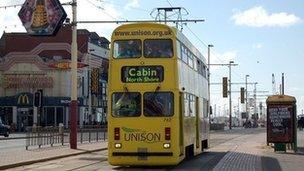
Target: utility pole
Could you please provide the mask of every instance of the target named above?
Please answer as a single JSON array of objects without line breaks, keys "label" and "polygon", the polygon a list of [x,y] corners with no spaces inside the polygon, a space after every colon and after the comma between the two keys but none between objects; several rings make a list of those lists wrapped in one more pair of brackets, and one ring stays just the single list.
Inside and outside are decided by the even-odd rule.
[{"label": "utility pole", "polygon": [[77,110],[78,106],[77,93],[77,57],[78,59],[77,52],[77,4],[77,0],[73,0],[71,4],[72,6],[72,14],[73,18],[72,25],[72,34],[71,53],[71,93],[70,112],[70,148],[73,149],[77,149],[77,115],[78,111]]},{"label": "utility pole", "polygon": [[208,107],[207,111],[208,109],[209,119],[209,124],[211,120],[210,111],[210,106],[211,102],[210,95],[210,48],[215,46],[211,45],[210,43],[208,46],[208,70],[207,68],[208,74]]},{"label": "utility pole", "polygon": [[[88,80],[89,84],[88,89],[88,116],[91,116],[89,117],[91,120],[92,116],[92,99],[91,84],[92,84],[91,75],[92,72],[91,71],[92,67],[91,69],[91,56],[92,54],[90,53],[94,51],[94,49],[89,49],[89,53],[90,51],[88,58],[89,62],[88,73]],[[91,122],[91,121],[92,120],[88,121]]]},{"label": "utility pole", "polygon": [[246,115],[248,115],[249,117],[248,110],[248,96],[247,83],[247,79],[249,76],[250,75],[246,75],[245,78],[245,107]]},{"label": "utility pole", "polygon": [[256,87],[257,81],[254,85],[254,114],[258,113],[257,112],[256,98],[256,94],[257,92]]},{"label": "utility pole", "polygon": [[234,62],[235,61],[230,61],[229,64],[229,129],[233,128],[232,127],[232,107],[231,92],[231,66]]},{"label": "utility pole", "polygon": [[229,63],[227,64],[209,64],[210,67],[211,65],[218,66],[228,66],[229,68],[229,92],[228,91],[229,95],[229,120],[230,126],[229,124],[229,129],[231,129],[232,119],[232,111],[231,107],[232,109],[231,105],[232,107],[231,94],[231,66],[236,66],[239,64],[235,64],[234,61],[229,61]]},{"label": "utility pole", "polygon": [[282,73],[282,95],[284,95],[284,73]]}]

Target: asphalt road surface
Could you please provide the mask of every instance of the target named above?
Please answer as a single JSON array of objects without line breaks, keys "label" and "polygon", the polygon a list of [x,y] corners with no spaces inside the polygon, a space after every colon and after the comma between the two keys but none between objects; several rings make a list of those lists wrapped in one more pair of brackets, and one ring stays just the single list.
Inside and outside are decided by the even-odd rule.
[{"label": "asphalt road surface", "polygon": [[[112,166],[108,164],[107,157],[107,150],[97,152],[93,153],[75,156],[46,162],[38,163],[30,165],[14,168],[14,170],[64,170],[74,170],[78,171],[97,170],[103,171],[110,170],[138,170],[136,171],[145,170],[212,170],[217,164],[225,155],[229,150],[218,152],[212,151],[213,148],[218,147],[223,143],[231,142],[231,148],[240,143],[247,143],[243,141],[247,141],[249,142],[255,137],[249,135],[254,135],[261,132],[265,132],[265,129],[237,129],[230,131],[220,132],[216,132],[211,134],[211,148],[207,151],[195,157],[190,160],[186,160],[182,162],[176,166],[162,167],[164,166],[156,167],[122,167]],[[242,139],[240,142],[240,138]],[[229,149],[230,147],[226,148]]]}]

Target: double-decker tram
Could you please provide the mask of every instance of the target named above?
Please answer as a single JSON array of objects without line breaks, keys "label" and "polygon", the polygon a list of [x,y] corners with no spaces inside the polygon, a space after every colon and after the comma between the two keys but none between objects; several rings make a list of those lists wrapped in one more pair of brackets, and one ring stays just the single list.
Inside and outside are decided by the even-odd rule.
[{"label": "double-decker tram", "polygon": [[177,164],[185,158],[191,157],[202,152],[204,148],[208,148],[209,127],[208,112],[208,96],[207,71],[206,62],[203,56],[190,42],[183,34],[176,29],[163,24],[151,23],[134,23],[120,26],[113,31],[111,42],[111,56],[109,62],[109,85],[108,90],[109,94],[108,109],[108,159],[110,164],[123,166],[134,165],[173,165]]}]

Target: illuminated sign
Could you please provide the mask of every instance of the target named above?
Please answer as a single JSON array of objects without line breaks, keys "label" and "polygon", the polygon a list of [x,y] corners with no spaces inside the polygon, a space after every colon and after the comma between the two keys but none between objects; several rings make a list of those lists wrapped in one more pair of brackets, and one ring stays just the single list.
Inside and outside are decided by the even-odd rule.
[{"label": "illuminated sign", "polygon": [[29,105],[30,103],[30,102],[29,98],[27,94],[20,94],[18,98],[17,104],[20,105]]},{"label": "illuminated sign", "polygon": [[[71,69],[71,62],[69,61],[63,61],[65,62],[61,62],[53,63],[49,64],[49,67],[61,69]],[[77,64],[77,68],[82,68],[87,66],[89,65],[79,62]]]},{"label": "illuminated sign", "polygon": [[28,105],[29,103],[29,99],[27,95],[25,94],[21,94],[20,96],[19,94],[18,100],[18,104],[24,104]]},{"label": "illuminated sign", "polygon": [[126,66],[121,68],[121,81],[127,83],[145,83],[158,82],[162,82],[164,79],[164,70],[162,66]]},{"label": "illuminated sign", "polygon": [[3,78],[3,82],[2,87],[7,89],[18,88],[52,88],[54,83],[54,82],[52,77],[40,76],[27,76],[21,75],[23,76],[13,75],[4,75]]},{"label": "illuminated sign", "polygon": [[143,131],[139,129],[128,128],[126,127],[122,127],[122,129],[124,132],[124,140],[127,141],[132,141],[152,143],[159,142],[161,139],[161,134],[159,133],[153,132]]},{"label": "illuminated sign", "polygon": [[52,35],[56,34],[65,19],[67,15],[64,10],[59,0],[26,0],[22,6],[18,14],[19,17],[28,34],[33,35],[37,35],[41,36],[46,35]]}]

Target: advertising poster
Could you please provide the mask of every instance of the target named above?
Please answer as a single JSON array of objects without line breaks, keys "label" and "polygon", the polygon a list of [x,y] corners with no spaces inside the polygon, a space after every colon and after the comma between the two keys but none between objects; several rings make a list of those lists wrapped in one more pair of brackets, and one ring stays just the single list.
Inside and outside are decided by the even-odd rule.
[{"label": "advertising poster", "polygon": [[267,111],[267,136],[268,142],[273,143],[277,143],[292,142],[293,136],[293,108],[291,105],[269,105]]}]

